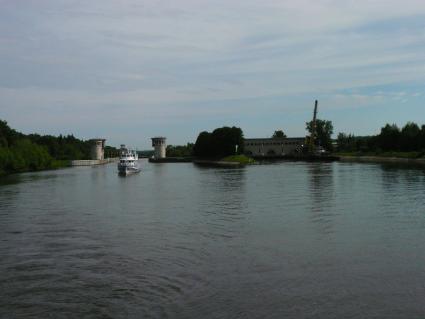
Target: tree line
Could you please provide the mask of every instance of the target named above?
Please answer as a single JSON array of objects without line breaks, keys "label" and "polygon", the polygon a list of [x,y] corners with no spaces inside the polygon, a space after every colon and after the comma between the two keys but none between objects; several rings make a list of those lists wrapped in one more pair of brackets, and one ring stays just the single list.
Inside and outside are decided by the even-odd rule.
[{"label": "tree line", "polygon": [[30,141],[38,145],[45,146],[49,153],[54,159],[61,160],[71,160],[90,159],[90,149],[91,147],[90,142],[80,140],[71,135],[64,136],[60,135],[58,137],[49,135],[30,134],[26,136]]},{"label": "tree line", "polygon": [[371,136],[356,136],[352,134],[339,133],[337,137],[337,151],[342,152],[373,152],[377,153],[384,152],[414,152],[425,153],[425,125],[420,126],[413,122],[407,122],[401,129],[395,124],[387,124],[383,127],[381,129],[379,134]]},{"label": "tree line", "polygon": [[[243,131],[237,127],[220,127],[211,132],[204,131],[199,134],[193,148],[193,155],[197,157],[212,158],[219,158],[237,154],[243,154],[244,150],[244,138]],[[331,121],[322,120],[318,119],[316,122],[316,135],[315,144],[322,146],[327,150],[332,151],[332,141],[331,136],[333,132],[333,126]],[[276,130],[271,137],[275,139],[288,137],[282,130]],[[311,121],[306,124],[306,128],[311,134],[312,126]],[[167,150],[167,156],[169,156],[168,148]]]},{"label": "tree line", "polygon": [[194,143],[188,143],[185,145],[167,145],[166,150],[166,156],[169,157],[191,157],[193,154]]},{"label": "tree line", "polygon": [[[62,166],[71,160],[90,159],[90,142],[78,139],[71,135],[64,136],[60,135],[58,137],[49,135],[30,134],[26,135],[10,128],[6,121],[0,120],[0,174],[54,168],[58,166]],[[114,148],[108,146],[104,151],[112,153],[118,151]]]}]

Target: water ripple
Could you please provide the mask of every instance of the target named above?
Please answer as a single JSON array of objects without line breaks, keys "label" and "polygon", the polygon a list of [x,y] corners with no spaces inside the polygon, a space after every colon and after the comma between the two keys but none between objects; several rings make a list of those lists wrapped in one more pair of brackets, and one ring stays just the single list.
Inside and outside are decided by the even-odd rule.
[{"label": "water ripple", "polygon": [[153,165],[143,161],[144,173],[128,178],[117,179],[115,167],[109,166],[19,175],[0,184],[0,318],[323,318],[356,318],[361,317],[394,318],[418,317],[425,312],[422,298],[425,294],[425,216],[423,212],[425,177],[422,171],[369,164],[339,163],[281,163],[251,166],[243,169],[203,169],[187,164]]}]

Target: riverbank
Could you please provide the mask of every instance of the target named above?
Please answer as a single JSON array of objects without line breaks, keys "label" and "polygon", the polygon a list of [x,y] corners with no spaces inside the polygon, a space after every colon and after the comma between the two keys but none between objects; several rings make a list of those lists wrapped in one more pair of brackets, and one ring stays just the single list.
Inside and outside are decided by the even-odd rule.
[{"label": "riverbank", "polygon": [[71,161],[67,160],[53,160],[48,166],[36,169],[28,168],[16,170],[0,170],[0,177],[19,173],[35,172],[53,170],[64,168],[71,167]]},{"label": "riverbank", "polygon": [[416,159],[425,158],[425,152],[423,151],[412,151],[408,152],[396,151],[385,151],[387,152],[379,151],[371,151],[367,152],[341,152],[333,153],[338,156],[361,157],[368,157],[391,158],[397,158]]},{"label": "riverbank", "polygon": [[341,158],[340,157],[335,155],[308,155],[301,154],[299,155],[294,155],[272,156],[258,156],[254,157],[255,160],[259,160],[260,161],[264,160],[269,161],[296,161],[317,162],[328,162],[337,161]]},{"label": "riverbank", "polygon": [[91,166],[102,165],[111,163],[116,162],[119,158],[109,158],[102,160],[76,160],[72,161],[68,160],[54,160],[47,166],[35,169],[33,168],[28,168],[16,170],[0,170],[0,177],[20,173],[35,172],[53,170],[65,168],[69,167],[84,166]]},{"label": "riverbank", "polygon": [[186,163],[194,161],[192,157],[174,157],[158,158],[154,158],[150,157],[149,160],[149,162],[154,163]]},{"label": "riverbank", "polygon": [[223,161],[207,160],[194,160],[193,163],[200,166],[215,167],[221,167],[234,168],[241,167],[245,166],[245,165],[238,162]]},{"label": "riverbank", "polygon": [[201,165],[201,166],[220,167],[242,167],[246,165],[253,164],[255,163],[255,160],[251,158],[244,155],[231,155],[233,156],[228,156],[217,160],[215,159],[197,159],[193,160],[194,164]]}]

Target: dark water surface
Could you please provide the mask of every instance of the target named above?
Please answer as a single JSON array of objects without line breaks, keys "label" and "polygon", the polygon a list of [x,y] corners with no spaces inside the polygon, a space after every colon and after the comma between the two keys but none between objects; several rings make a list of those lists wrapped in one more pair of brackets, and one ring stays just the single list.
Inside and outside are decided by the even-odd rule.
[{"label": "dark water surface", "polygon": [[206,169],[187,164],[151,164],[143,162],[143,173],[125,178],[118,178],[115,165],[76,168],[11,176],[0,179],[0,318],[425,318],[425,175],[424,170],[388,167],[377,164],[321,163],[281,163],[251,166],[243,169]]}]

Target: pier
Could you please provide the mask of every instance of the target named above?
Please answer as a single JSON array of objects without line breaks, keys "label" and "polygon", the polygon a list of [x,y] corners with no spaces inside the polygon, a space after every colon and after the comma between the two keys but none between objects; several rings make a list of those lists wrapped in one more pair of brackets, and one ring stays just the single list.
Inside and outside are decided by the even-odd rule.
[{"label": "pier", "polygon": [[110,163],[115,162],[119,159],[117,158],[104,158],[104,153],[105,143],[106,139],[100,138],[90,139],[91,145],[91,159],[87,160],[75,160],[71,161],[71,166],[90,166],[101,165]]},{"label": "pier", "polygon": [[71,166],[90,166],[101,165],[116,162],[118,161],[118,158],[109,158],[105,159],[89,160],[75,160],[71,161]]}]

